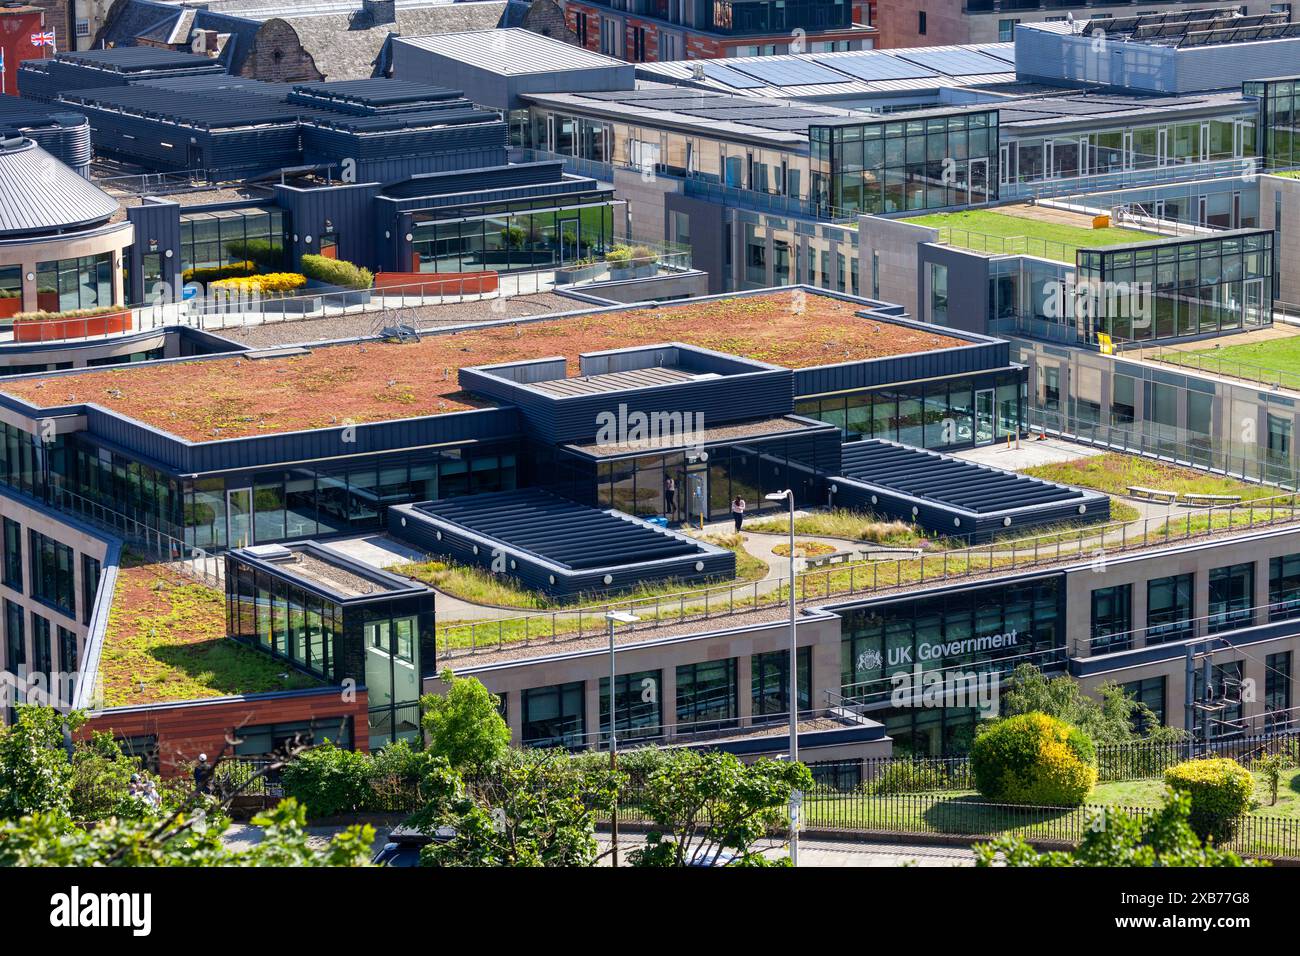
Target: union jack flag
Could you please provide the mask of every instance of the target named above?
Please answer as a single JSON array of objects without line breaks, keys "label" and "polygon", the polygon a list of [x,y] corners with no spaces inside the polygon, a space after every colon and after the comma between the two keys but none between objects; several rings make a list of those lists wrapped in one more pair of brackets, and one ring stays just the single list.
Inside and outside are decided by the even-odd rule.
[{"label": "union jack flag", "polygon": [[30,40],[32,45],[36,47],[45,46],[54,47],[56,42],[55,31],[51,30],[31,34]]}]

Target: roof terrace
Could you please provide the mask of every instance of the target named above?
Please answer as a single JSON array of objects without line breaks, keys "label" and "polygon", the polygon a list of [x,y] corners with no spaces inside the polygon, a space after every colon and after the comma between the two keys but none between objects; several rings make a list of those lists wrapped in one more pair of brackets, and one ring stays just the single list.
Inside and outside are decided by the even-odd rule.
[{"label": "roof terrace", "polygon": [[570,375],[581,375],[580,353],[675,341],[788,368],[806,368],[964,346],[966,340],[863,314],[870,307],[855,301],[807,292],[771,292],[671,306],[596,310],[565,316],[478,326],[425,337],[416,343],[398,344],[373,339],[312,347],[273,357],[233,357],[140,364],[118,368],[13,379],[4,383],[3,392],[43,408],[92,403],[191,442],[199,442],[436,415],[482,407],[485,403],[464,393],[457,378],[460,368],[524,361],[561,354],[567,356]]}]

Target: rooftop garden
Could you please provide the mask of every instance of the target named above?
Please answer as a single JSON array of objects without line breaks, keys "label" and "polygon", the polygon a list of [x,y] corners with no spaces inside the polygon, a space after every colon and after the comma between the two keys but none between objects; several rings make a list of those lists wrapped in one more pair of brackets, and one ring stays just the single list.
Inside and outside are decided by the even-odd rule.
[{"label": "rooftop garden", "polygon": [[1024,474],[1065,484],[1094,489],[1112,495],[1125,495],[1129,486],[1188,494],[1239,496],[1243,501],[1276,497],[1279,493],[1277,489],[1192,469],[1169,465],[1127,454],[1111,452],[1067,461],[1034,466],[1022,470]]},{"label": "rooftop garden", "polygon": [[267,656],[227,638],[224,595],[159,564],[140,564],[120,568],[100,662],[99,674],[105,706],[126,706],[305,688],[319,685],[316,681]]},{"label": "rooftop garden", "polygon": [[1254,342],[1203,349],[1162,351],[1158,356],[1160,361],[1184,366],[1216,374],[1282,386],[1300,390],[1300,334],[1282,337],[1262,339]]},{"label": "rooftop garden", "polygon": [[568,355],[570,375],[577,375],[579,353],[675,341],[795,368],[841,363],[964,345],[950,336],[859,317],[860,305],[826,296],[773,293],[686,305],[622,311],[546,321],[503,325],[423,338],[419,343],[401,344],[374,341],[313,349],[309,354],[256,360],[234,358],[114,368],[67,376],[6,382],[3,391],[42,407],[84,402],[96,404],[195,442],[441,414],[481,405],[458,389],[457,372],[460,367]]},{"label": "rooftop garden", "polygon": [[909,219],[910,223],[941,229],[941,238],[952,245],[993,254],[1027,254],[1073,263],[1078,249],[1156,240],[1158,236],[1137,230],[1114,227],[1092,229],[988,210],[968,210],[954,213],[937,213]]}]

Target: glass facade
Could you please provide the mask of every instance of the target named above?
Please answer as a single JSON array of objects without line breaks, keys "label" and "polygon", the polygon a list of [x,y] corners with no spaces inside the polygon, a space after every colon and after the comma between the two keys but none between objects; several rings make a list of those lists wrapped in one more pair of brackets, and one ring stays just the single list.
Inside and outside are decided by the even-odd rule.
[{"label": "glass facade", "polygon": [[1097,343],[1097,332],[1104,332],[1118,342],[1241,330],[1272,324],[1273,233],[1269,231],[1238,231],[1196,240],[1165,241],[1147,246],[1122,246],[1109,249],[1080,250],[1077,254],[1076,281],[1080,333],[1088,342]]},{"label": "glass facade", "polygon": [[1027,183],[1049,180],[1253,157],[1257,151],[1256,119],[1251,116],[1222,116],[1206,120],[1140,125],[1014,139],[1008,143],[1006,168],[1002,172],[1002,183]]},{"label": "glass facade", "polygon": [[398,739],[419,739],[418,703],[423,677],[435,672],[433,592],[371,596],[361,601],[336,599],[232,555],[227,555],[225,576],[227,633],[238,641],[267,653],[325,682],[337,684],[349,678],[367,689],[370,739],[374,747]]},{"label": "glass facade", "polygon": [[1253,618],[1255,567],[1253,563],[1244,563],[1211,570],[1209,576],[1209,614],[1208,633],[1215,633],[1250,626]]},{"label": "glass facade", "polygon": [[737,659],[729,659],[677,666],[676,671],[676,719],[678,733],[705,731],[736,726],[738,716]]},{"label": "glass facade", "polygon": [[1291,554],[1270,559],[1269,568],[1269,620],[1289,619],[1300,616],[1300,554]]},{"label": "glass facade", "polygon": [[[650,739],[661,736],[663,731],[661,691],[662,683],[662,671],[652,670],[627,674],[616,675],[615,714],[615,727],[620,742]],[[608,747],[610,701],[609,696],[609,678],[602,678],[600,684],[601,744]]]},{"label": "glass facade", "polygon": [[1025,371],[1016,370],[977,378],[943,379],[822,398],[796,400],[794,413],[838,425],[845,441],[882,438],[917,447],[936,449],[967,447],[987,443],[1022,432],[1025,427],[1027,380]]},{"label": "glass facade", "polygon": [[[1121,688],[1128,696],[1145,705],[1153,712],[1159,724],[1166,723],[1166,677],[1160,676],[1122,684]],[[1135,732],[1145,735],[1151,729],[1141,726],[1134,726]]]},{"label": "glass facade", "polygon": [[191,281],[193,269],[209,269],[249,262],[260,272],[279,272],[286,266],[286,215],[281,209],[274,207],[251,207],[184,214],[180,218],[181,240],[180,254],[183,279]]},{"label": "glass facade", "polygon": [[574,195],[567,206],[556,208],[554,200],[487,205],[464,211],[467,218],[451,218],[441,209],[435,219],[432,213],[416,213],[412,242],[415,258],[413,271],[439,273],[534,270],[572,263],[590,257],[601,257],[615,242],[615,204],[604,193]]},{"label": "glass facade", "polygon": [[23,589],[22,554],[22,529],[19,523],[5,516],[3,520],[3,539],[0,544],[3,549],[3,585],[21,593]]},{"label": "glass facade", "polygon": [[32,597],[59,610],[68,617],[75,618],[74,554],[73,549],[34,530],[29,530],[29,563],[30,587]]},{"label": "glass facade", "polygon": [[998,112],[967,110],[959,113],[907,117],[894,121],[809,127],[814,214],[831,216],[884,213],[981,204],[998,199]]},{"label": "glass facade", "polygon": [[113,253],[105,252],[96,255],[37,263],[36,275],[38,308],[42,311],[53,312],[117,305],[114,294],[113,269]]},{"label": "glass facade", "polygon": [[[757,655],[751,658],[751,713],[754,721],[789,719],[789,650],[781,650]],[[806,647],[796,650],[798,708],[801,713],[811,708],[811,648]]]},{"label": "glass facade", "polygon": [[1259,123],[1262,141],[1260,151],[1267,169],[1286,168],[1300,166],[1300,136],[1296,133],[1300,124],[1300,77],[1243,82],[1243,95],[1259,98]]},{"label": "glass facade", "polygon": [[585,745],[585,706],[583,681],[531,689],[520,692],[523,746],[580,748]]},{"label": "glass facade", "polygon": [[787,33],[796,29],[814,31],[849,28],[852,24],[852,7],[848,0],[750,0],[712,0],[712,22],[706,26],[712,31],[733,35]]},{"label": "glass facade", "polygon": [[1152,644],[1186,639],[1194,636],[1193,609],[1194,575],[1187,573],[1147,581],[1147,615],[1146,644]]},{"label": "glass facade", "polygon": [[842,610],[841,679],[844,697],[871,702],[889,699],[892,674],[911,671],[915,664],[928,671],[959,667],[980,671],[1009,672],[1017,663],[1028,661],[1045,667],[1064,648],[1063,591],[1059,577],[992,587],[966,589],[942,595],[920,596]]},{"label": "glass facade", "polygon": [[1295,723],[1293,716],[1290,712],[1292,705],[1292,652],[1284,652],[1268,655],[1265,660],[1265,732],[1288,729]]},{"label": "glass facade", "polygon": [[1124,584],[1103,588],[1095,589],[1091,592],[1090,653],[1097,654],[1129,649],[1132,645],[1132,584]]}]

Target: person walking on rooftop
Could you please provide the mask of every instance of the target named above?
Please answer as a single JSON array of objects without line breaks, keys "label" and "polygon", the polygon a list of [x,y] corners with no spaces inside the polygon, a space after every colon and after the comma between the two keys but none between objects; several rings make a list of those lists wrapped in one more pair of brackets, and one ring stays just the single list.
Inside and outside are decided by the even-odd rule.
[{"label": "person walking on rooftop", "polygon": [[742,529],[742,525],[746,508],[746,503],[744,499],[737,495],[732,501],[731,508],[735,530],[738,534]]}]

